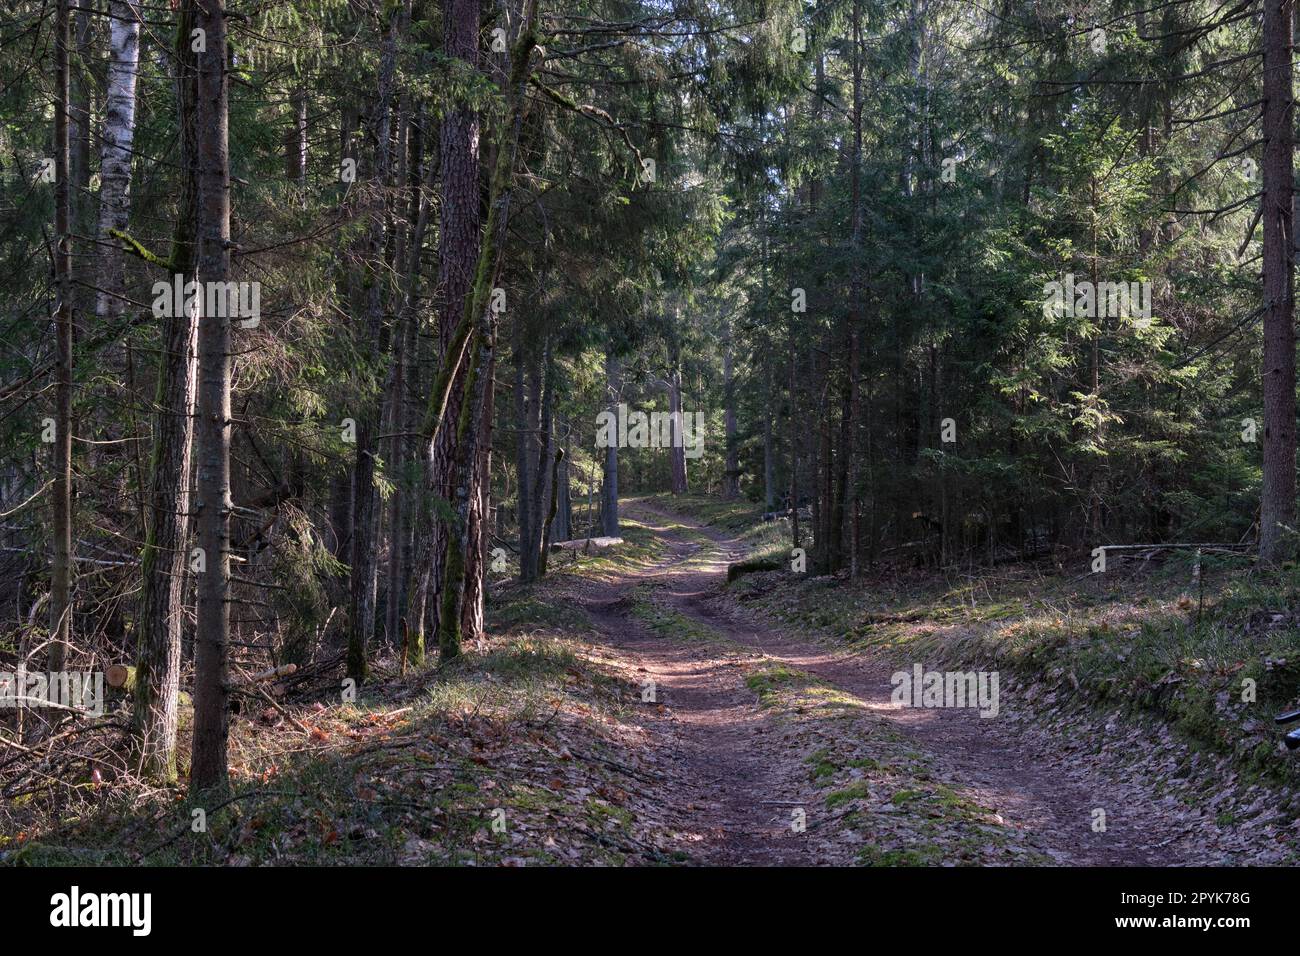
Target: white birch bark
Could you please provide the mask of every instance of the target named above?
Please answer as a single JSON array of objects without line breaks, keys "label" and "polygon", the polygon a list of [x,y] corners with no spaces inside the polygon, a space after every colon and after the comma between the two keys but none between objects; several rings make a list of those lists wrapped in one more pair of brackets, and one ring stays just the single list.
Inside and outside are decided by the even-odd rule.
[{"label": "white birch bark", "polygon": [[114,318],[122,313],[125,300],[125,277],[122,244],[109,236],[110,229],[126,230],[129,216],[132,151],[135,126],[136,86],[139,63],[140,14],[136,0],[110,0],[110,52],[107,76],[100,170],[98,237],[100,241],[98,288],[96,306],[96,319]]}]

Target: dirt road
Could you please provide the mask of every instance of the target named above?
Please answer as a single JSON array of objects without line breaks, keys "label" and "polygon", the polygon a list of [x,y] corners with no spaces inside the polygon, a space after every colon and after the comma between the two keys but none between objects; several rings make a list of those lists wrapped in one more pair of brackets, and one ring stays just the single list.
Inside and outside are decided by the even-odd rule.
[{"label": "dirt road", "polygon": [[[958,864],[1156,865],[1261,862],[1244,858],[1240,834],[1219,828],[1212,813],[1183,804],[1088,745],[1023,732],[1023,723],[980,717],[976,709],[897,708],[891,701],[891,674],[914,663],[852,652],[748,618],[720,592],[728,563],[743,555],[739,542],[638,502],[626,513],[665,538],[667,555],[656,567],[593,588],[585,604],[609,649],[652,683],[656,706],[648,719],[664,778],[664,797],[684,823],[683,843],[692,860],[705,864],[810,865],[868,861]],[[812,697],[785,702],[766,688],[802,687]],[[1002,683],[1002,714],[1016,708],[1015,688]]]}]

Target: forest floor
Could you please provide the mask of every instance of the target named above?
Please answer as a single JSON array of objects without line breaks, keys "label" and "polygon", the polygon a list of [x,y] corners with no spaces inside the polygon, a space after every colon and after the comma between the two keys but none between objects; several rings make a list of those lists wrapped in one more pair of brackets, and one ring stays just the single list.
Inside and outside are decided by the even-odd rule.
[{"label": "forest floor", "polygon": [[[1101,586],[1021,568],[957,585],[935,574],[877,570],[860,585],[772,568],[727,579],[729,567],[747,558],[782,554],[780,525],[762,525],[749,507],[641,498],[625,502],[624,545],[595,555],[557,554],[540,585],[494,587],[488,637],[451,665],[405,675],[384,658],[355,703],[325,695],[244,709],[232,724],[232,795],[209,806],[189,804],[178,789],[146,790],[87,775],[79,806],[45,806],[38,791],[8,801],[9,833],[0,825],[0,863],[618,865],[1055,865],[1294,864],[1300,837],[1291,763],[1263,716],[1293,693],[1294,675],[1286,659],[1300,600],[1286,587],[1247,582],[1226,572],[1191,627],[1177,574],[1143,580],[1146,604],[1125,599],[1132,577]],[[982,717],[977,709],[898,707],[890,675],[914,666],[999,672],[998,716]],[[1258,675],[1260,703],[1238,705],[1231,696],[1244,674]]]}]

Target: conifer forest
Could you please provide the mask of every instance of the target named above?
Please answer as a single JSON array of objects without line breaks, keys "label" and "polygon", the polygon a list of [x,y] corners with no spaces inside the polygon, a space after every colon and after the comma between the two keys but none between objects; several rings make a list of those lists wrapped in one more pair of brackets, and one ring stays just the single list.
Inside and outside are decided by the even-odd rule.
[{"label": "conifer forest", "polygon": [[[1295,0],[0,0],[0,875],[30,868],[517,867],[1200,868],[1292,867],[1299,862],[1300,622],[1295,269],[1297,263]],[[1163,877],[1116,884],[1094,917],[1165,916],[1145,896],[1183,905],[1173,919],[1250,918],[1249,905],[1209,910]],[[85,879],[50,902],[50,927],[127,926]]]}]

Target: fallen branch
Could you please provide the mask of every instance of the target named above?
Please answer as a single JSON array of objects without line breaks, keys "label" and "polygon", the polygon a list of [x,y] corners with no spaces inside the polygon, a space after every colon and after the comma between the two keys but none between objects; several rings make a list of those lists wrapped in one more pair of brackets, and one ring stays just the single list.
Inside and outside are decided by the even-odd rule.
[{"label": "fallen branch", "polygon": [[298,669],[296,664],[292,663],[271,668],[254,675],[248,678],[248,683],[257,683],[294,674]]},{"label": "fallen branch", "polygon": [[310,736],[311,730],[289,712],[263,689],[255,684],[256,679],[251,677],[237,665],[233,665],[245,679],[244,683],[265,700],[282,716],[292,724],[298,730]]}]

